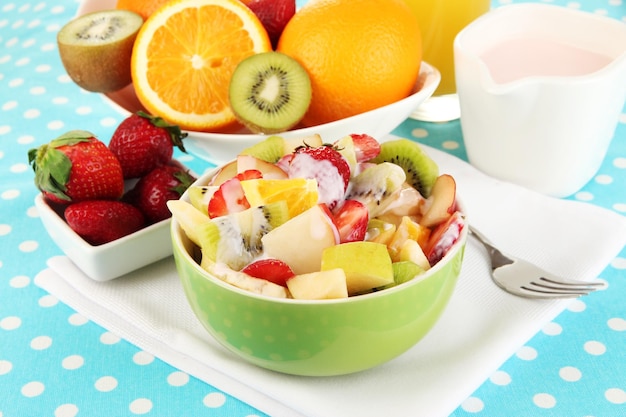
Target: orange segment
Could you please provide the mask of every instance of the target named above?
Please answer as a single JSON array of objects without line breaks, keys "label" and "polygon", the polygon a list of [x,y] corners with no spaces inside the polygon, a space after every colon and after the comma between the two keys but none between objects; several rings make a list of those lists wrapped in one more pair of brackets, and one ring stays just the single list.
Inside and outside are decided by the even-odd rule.
[{"label": "orange segment", "polygon": [[274,202],[282,201],[286,201],[289,213],[289,218],[292,218],[317,204],[319,195],[318,197],[317,181],[313,179],[297,178],[291,179],[258,179],[246,180],[241,182],[246,198],[252,207],[258,206]]},{"label": "orange segment", "polygon": [[175,0],[169,2],[152,14],[142,27],[136,39],[131,62],[131,69],[134,85],[138,98],[148,111],[188,130],[209,131],[219,130],[235,124],[235,117],[230,109],[228,101],[228,89],[231,76],[238,63],[252,54],[271,50],[271,45],[266,31],[254,13],[238,0]]}]

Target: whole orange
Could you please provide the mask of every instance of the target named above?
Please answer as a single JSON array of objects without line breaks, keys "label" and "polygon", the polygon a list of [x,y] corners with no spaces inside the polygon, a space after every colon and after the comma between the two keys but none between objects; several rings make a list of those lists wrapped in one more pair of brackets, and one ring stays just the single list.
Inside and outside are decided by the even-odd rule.
[{"label": "whole orange", "polygon": [[287,24],[278,43],[277,50],[293,57],[305,67],[310,75],[312,87],[312,99],[309,109],[302,122],[305,126],[313,126],[344,118],[390,104],[411,94],[416,84],[422,57],[422,46],[421,35],[416,16],[403,0],[317,0],[309,3],[300,9]]},{"label": "whole orange", "polygon": [[118,9],[123,9],[133,11],[139,14],[143,17],[144,21],[155,11],[162,5],[168,2],[170,0],[117,0],[116,7]]}]

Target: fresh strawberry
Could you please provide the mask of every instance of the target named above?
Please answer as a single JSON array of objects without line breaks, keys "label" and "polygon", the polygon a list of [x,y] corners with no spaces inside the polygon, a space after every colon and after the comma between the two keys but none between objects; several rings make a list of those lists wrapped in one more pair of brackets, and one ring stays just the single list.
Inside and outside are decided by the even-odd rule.
[{"label": "fresh strawberry", "polygon": [[64,212],[64,216],[69,226],[79,235],[90,244],[97,245],[107,243],[135,232],[144,226],[144,217],[139,209],[129,204],[120,201],[104,200],[90,200],[71,204],[66,207]]},{"label": "fresh strawberry", "polygon": [[440,223],[433,231],[430,236],[424,252],[431,266],[435,265],[448,251],[458,239],[465,224],[465,221],[463,215],[457,211],[444,222]]},{"label": "fresh strawberry", "polygon": [[279,39],[285,26],[293,16],[296,10],[296,4],[295,0],[242,0],[255,14],[259,19],[265,28],[270,38],[273,47],[276,48]]},{"label": "fresh strawberry", "polygon": [[127,195],[125,200],[138,207],[150,223],[154,223],[165,219],[171,217],[171,213],[167,207],[166,202],[170,200],[178,199],[195,179],[185,168],[171,164],[157,167],[141,178]]},{"label": "fresh strawberry", "polygon": [[141,177],[151,171],[158,166],[168,164],[173,155],[173,147],[177,146],[180,150],[185,151],[182,140],[188,135],[182,132],[179,126],[170,124],[159,117],[149,115],[143,112],[138,112],[126,118],[116,129],[109,143],[109,148],[120,161],[125,179]]},{"label": "fresh strawberry", "polygon": [[378,156],[381,150],[380,143],[375,139],[369,135],[365,134],[351,134],[351,139],[352,138],[355,149],[357,162],[363,162],[368,161]]},{"label": "fresh strawberry", "polygon": [[343,156],[331,145],[324,145],[319,147],[313,147],[303,146],[296,149],[293,154],[286,169],[287,173],[290,178],[305,178],[316,179],[318,184],[319,202],[327,204],[331,212],[343,198],[350,179],[350,169],[349,165]]},{"label": "fresh strawberry", "polygon": [[124,188],[124,180],[120,163],[112,152],[90,132],[78,130],[74,130],[64,134],[44,145],[28,151],[28,159],[35,173],[35,184],[42,192],[45,198],[56,203],[65,204],[87,200],[100,199],[118,199],[122,196]]},{"label": "fresh strawberry", "polygon": [[222,183],[218,189],[213,195],[208,204],[208,214],[210,218],[214,218],[228,214],[242,211],[251,207],[244,194],[244,191],[241,185],[241,181],[245,180],[262,178],[262,173],[257,170],[247,170],[238,174],[234,177]]},{"label": "fresh strawberry", "polygon": [[334,216],[333,220],[338,230],[340,238],[340,243],[343,243],[357,241],[363,241],[366,235],[369,218],[369,213],[367,207],[362,203],[356,200],[347,199]]},{"label": "fresh strawberry", "polygon": [[253,262],[244,267],[241,272],[243,272],[253,277],[267,280],[281,286],[286,286],[286,281],[295,275],[291,268],[284,262],[277,259],[262,259]]}]

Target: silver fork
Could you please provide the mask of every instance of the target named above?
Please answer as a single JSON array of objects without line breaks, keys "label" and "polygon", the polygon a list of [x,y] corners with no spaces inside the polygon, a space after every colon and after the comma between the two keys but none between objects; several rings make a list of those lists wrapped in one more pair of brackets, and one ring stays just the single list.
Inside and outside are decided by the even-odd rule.
[{"label": "silver fork", "polygon": [[572,298],[586,295],[598,289],[605,287],[605,283],[599,281],[585,282],[562,278],[550,273],[531,263],[502,252],[491,243],[487,238],[474,228],[469,226],[470,234],[486,247],[491,261],[492,279],[497,285],[506,291],[519,296],[530,298]]}]

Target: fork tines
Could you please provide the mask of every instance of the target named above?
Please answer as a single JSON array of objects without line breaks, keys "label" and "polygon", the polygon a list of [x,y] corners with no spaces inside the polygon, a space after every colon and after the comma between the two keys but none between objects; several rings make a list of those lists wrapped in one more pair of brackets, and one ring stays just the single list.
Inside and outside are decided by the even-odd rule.
[{"label": "fork tines", "polygon": [[537,281],[530,282],[530,286],[522,286],[521,288],[527,291],[533,292],[535,296],[541,296],[552,297],[556,294],[566,297],[576,297],[588,294],[604,287],[605,283],[600,281],[590,282],[573,281],[569,280],[565,281],[561,279],[557,281],[544,277],[539,277]]}]

